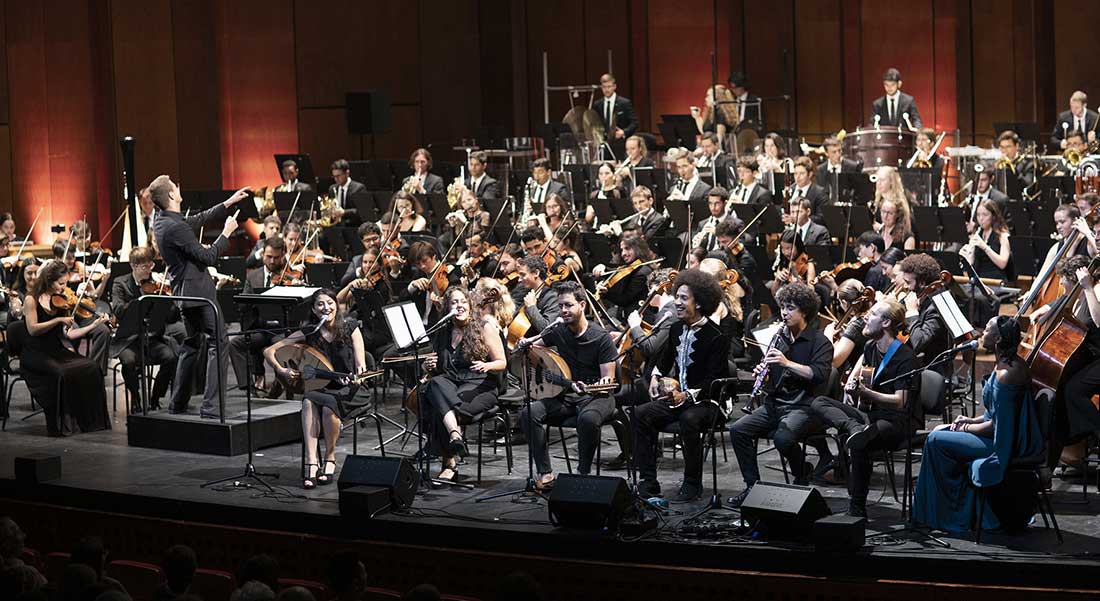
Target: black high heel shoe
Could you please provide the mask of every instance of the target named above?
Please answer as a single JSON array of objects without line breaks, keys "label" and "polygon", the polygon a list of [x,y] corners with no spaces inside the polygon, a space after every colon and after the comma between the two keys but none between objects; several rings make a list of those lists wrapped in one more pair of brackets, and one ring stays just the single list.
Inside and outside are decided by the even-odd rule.
[{"label": "black high heel shoe", "polygon": [[[333,483],[336,469],[336,460],[323,460],[323,471],[316,476],[317,484],[322,485],[328,485]],[[332,468],[330,472],[329,468],[330,464]]]},{"label": "black high heel shoe", "polygon": [[304,464],[303,484],[303,488],[307,490],[313,490],[317,485],[314,479],[318,479],[317,468],[321,467],[317,464],[308,463],[310,464]]},{"label": "black high heel shoe", "polygon": [[464,458],[468,455],[468,448],[465,440],[461,435],[456,438],[452,437],[448,444],[448,454],[453,457]]}]

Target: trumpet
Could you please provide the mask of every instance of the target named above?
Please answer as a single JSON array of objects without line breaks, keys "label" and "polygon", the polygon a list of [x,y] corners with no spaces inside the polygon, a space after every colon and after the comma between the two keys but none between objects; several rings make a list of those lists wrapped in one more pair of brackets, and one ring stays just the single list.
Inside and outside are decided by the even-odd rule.
[{"label": "trumpet", "polygon": [[667,197],[667,200],[686,200],[685,192],[681,188],[681,184],[685,181],[681,178],[677,177],[673,182],[671,189]]},{"label": "trumpet", "polygon": [[1023,155],[1018,155],[1013,160],[1003,156],[995,161],[994,168],[999,170],[1003,169],[1007,169],[1013,173],[1016,173],[1016,165],[1023,157]]}]

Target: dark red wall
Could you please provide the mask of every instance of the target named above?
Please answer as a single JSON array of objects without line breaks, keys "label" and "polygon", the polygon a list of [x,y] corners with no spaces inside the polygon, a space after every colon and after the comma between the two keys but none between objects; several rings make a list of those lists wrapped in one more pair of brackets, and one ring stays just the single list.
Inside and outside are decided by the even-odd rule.
[{"label": "dark red wall", "polygon": [[[711,79],[711,54],[716,54],[720,81],[733,69],[745,69],[760,96],[790,95],[792,123],[809,139],[865,122],[871,100],[881,94],[880,75],[890,65],[903,70],[904,89],[918,98],[925,122],[988,145],[993,121],[1037,121],[1046,129],[1075,88],[1100,96],[1090,85],[1100,77],[1096,40],[1088,24],[1100,21],[1100,4],[1048,3],[1037,0],[776,0],[768,3],[745,0],[544,0],[525,2],[502,0],[377,0],[373,2],[284,0],[47,0],[39,2],[0,1],[0,142],[0,210],[15,209],[22,229],[43,206],[38,238],[44,238],[49,224],[87,216],[103,230],[119,207],[118,136],[132,133],[137,139],[136,175],[140,185],[160,173],[174,174],[187,188],[262,186],[278,181],[271,154],[286,151],[310,152],[321,173],[335,158],[405,157],[415,146],[431,144],[439,156],[483,127],[502,127],[523,136],[543,120],[542,52],[548,52],[551,85],[594,83],[606,68],[609,49],[622,94],[634,99],[644,129],[653,129],[659,116],[700,104]],[[393,131],[363,138],[346,133],[344,109],[346,92],[384,89],[392,99]],[[785,126],[785,104],[768,104],[768,128]],[[559,120],[571,104],[564,94],[551,95],[551,120]]]}]

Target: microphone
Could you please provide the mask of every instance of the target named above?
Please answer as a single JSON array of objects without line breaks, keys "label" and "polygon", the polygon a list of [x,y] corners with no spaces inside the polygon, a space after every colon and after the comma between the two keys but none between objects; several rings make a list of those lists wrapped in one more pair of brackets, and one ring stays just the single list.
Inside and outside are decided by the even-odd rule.
[{"label": "microphone", "polygon": [[535,342],[539,340],[554,327],[564,322],[563,318],[560,316],[551,322],[535,337],[528,339],[521,339],[517,344],[517,350],[526,348],[530,346]]},{"label": "microphone", "polygon": [[953,348],[948,351],[949,353],[954,354],[960,352],[977,349],[979,344],[978,340],[972,340],[957,346]]},{"label": "microphone", "polygon": [[330,313],[330,314],[323,315],[321,319],[314,327],[310,332],[310,335],[314,334],[322,328],[326,322],[330,321],[334,319],[334,315]]},{"label": "microphone", "polygon": [[456,316],[456,311],[452,310],[439,319],[437,321],[431,328],[435,328],[445,323]]}]

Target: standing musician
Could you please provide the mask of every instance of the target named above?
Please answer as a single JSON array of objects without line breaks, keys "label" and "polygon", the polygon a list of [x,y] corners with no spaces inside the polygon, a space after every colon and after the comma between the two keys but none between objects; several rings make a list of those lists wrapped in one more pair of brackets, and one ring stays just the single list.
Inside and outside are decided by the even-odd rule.
[{"label": "standing musician", "polygon": [[[610,393],[588,394],[587,385],[606,385],[614,383],[616,350],[611,338],[605,330],[585,317],[587,302],[581,285],[573,281],[564,281],[555,285],[562,322],[547,329],[540,340],[533,342],[537,346],[553,347],[569,367],[573,382],[570,389],[555,397],[534,401],[520,413],[519,419],[528,441],[538,471],[537,490],[544,491],[552,488],[555,477],[551,465],[545,427],[548,420],[556,422],[571,417],[576,416],[578,446],[577,473],[588,474],[591,470],[601,427],[615,411],[615,405]],[[531,337],[521,340],[521,346],[531,346]]]},{"label": "standing musician", "polygon": [[[240,189],[224,202],[198,214],[185,219],[179,212],[182,199],[179,188],[167,175],[160,175],[148,186],[158,213],[152,227],[171,282],[173,295],[201,297],[217,302],[215,285],[205,268],[216,265],[218,257],[227,251],[228,238],[238,227],[236,218],[228,213],[232,206],[250,195],[248,187]],[[171,413],[186,413],[190,399],[194,368],[201,348],[205,344],[207,355],[206,381],[203,404],[200,411],[202,417],[218,418],[219,376],[224,383],[228,365],[224,353],[219,357],[215,347],[215,336],[221,336],[221,347],[226,348],[225,329],[212,307],[204,304],[185,304],[181,307],[188,335],[179,358],[173,389]],[[196,236],[195,229],[204,223],[218,219],[225,219],[221,233],[210,247],[202,246]]]},{"label": "standing musician", "polygon": [[694,158],[690,153],[685,151],[677,156],[675,164],[680,179],[669,193],[668,200],[704,200],[711,187],[701,179],[694,163]]},{"label": "standing musician", "polygon": [[800,281],[783,286],[776,295],[783,325],[776,337],[776,343],[767,350],[763,360],[756,368],[755,374],[768,371],[763,404],[750,414],[742,417],[730,427],[731,440],[746,487],[740,494],[730,499],[732,507],[740,507],[751,489],[760,478],[757,460],[756,439],[774,432],[774,446],[787,460],[797,485],[807,483],[813,470],[805,461],[799,442],[811,435],[824,431],[823,425],[810,410],[814,390],[829,379],[831,371],[832,344],[810,324],[818,310],[819,298],[812,288]]},{"label": "standing musician", "polygon": [[739,184],[733,191],[730,198],[731,202],[742,204],[767,204],[775,202],[771,193],[768,189],[757,183],[757,174],[758,164],[755,158],[745,155],[737,159],[736,168]]},{"label": "standing musician", "polygon": [[471,153],[468,162],[470,176],[464,182],[467,189],[473,192],[477,199],[483,203],[487,200],[495,200],[501,198],[499,182],[486,173],[488,157],[484,151],[476,151]]},{"label": "standing musician", "polygon": [[360,322],[360,330],[363,337],[364,347],[368,354],[368,367],[373,367],[375,359],[380,360],[393,342],[381,308],[392,302],[393,294],[391,282],[381,264],[378,247],[372,245],[361,255],[353,279],[347,282],[337,295],[338,302],[349,310]]},{"label": "standing musician", "polygon": [[484,298],[482,293],[471,294],[465,287],[457,286],[448,289],[445,296],[448,310],[455,313],[454,319],[432,338],[435,357],[429,356],[424,363],[425,371],[435,374],[426,385],[423,409],[428,432],[428,449],[442,458],[442,469],[437,478],[453,482],[458,472],[458,460],[467,455],[468,449],[459,424],[459,417],[468,419],[493,408],[497,402],[499,378],[507,366],[505,350],[495,312],[497,301]]},{"label": "standing musician", "polygon": [[[333,372],[349,375],[331,381],[323,388],[306,392],[303,398],[301,415],[304,451],[303,488],[311,489],[318,485],[332,484],[336,477],[336,447],[341,431],[341,421],[356,407],[353,402],[359,386],[349,376],[366,372],[366,355],[358,324],[340,309],[335,292],[326,288],[316,290],[310,299],[312,309],[308,321],[302,328],[266,349],[262,355],[281,381],[292,382],[301,379],[302,373],[278,363],[277,354],[280,349],[295,344],[305,344],[328,360]],[[323,437],[325,442],[325,454],[323,465],[318,459],[318,439]]]},{"label": "standing musician", "polygon": [[[794,181],[793,188],[791,192],[790,201],[792,206],[798,201],[805,199],[811,202],[811,214],[814,222],[824,226],[824,217],[821,208],[831,203],[829,195],[827,190],[813,181],[814,173],[813,163],[811,159],[805,156],[794,159],[792,172]],[[785,223],[789,222],[789,217],[784,215]]]},{"label": "standing musician", "polygon": [[522,304],[531,326],[531,332],[538,332],[544,329],[554,320],[558,318],[558,298],[554,288],[546,283],[547,267],[543,257],[530,255],[520,261],[517,268],[520,275],[520,282],[527,291],[523,299]]},{"label": "standing musician", "polygon": [[1035,182],[1035,166],[1034,162],[1027,160],[1020,151],[1020,139],[1018,134],[1011,130],[1005,130],[998,136],[997,141],[1002,157],[996,164],[997,169],[1009,169],[1020,182],[1023,189],[1031,188]]},{"label": "standing musician", "polygon": [[[417,278],[412,280],[401,294],[400,299],[414,301],[425,323],[433,321],[442,315],[441,310],[445,288],[461,283],[461,270],[450,265],[442,265],[438,252],[433,244],[425,241],[418,241],[410,245],[408,261],[415,266],[419,273]],[[430,279],[434,274],[439,282],[445,281],[446,285],[441,288],[437,282]],[[439,275],[441,271],[444,275]]]},{"label": "standing musician", "polygon": [[247,256],[245,260],[245,269],[254,269],[262,265],[263,261],[263,257],[264,241],[281,235],[282,226],[282,222],[278,215],[273,214],[266,217],[263,221],[263,226],[260,237],[256,242],[252,250]]},{"label": "standing musician", "polygon": [[567,202],[571,202],[571,198],[565,185],[551,178],[552,173],[550,160],[546,158],[539,158],[531,162],[532,179],[529,185],[529,200],[536,205],[546,202],[551,194],[556,194]]},{"label": "standing musician", "polygon": [[446,187],[441,177],[430,172],[433,163],[431,154],[426,148],[418,148],[410,155],[409,166],[414,172],[402,181],[401,190],[412,193],[423,194],[446,194]]},{"label": "standing musician", "polygon": [[811,282],[816,278],[816,267],[813,261],[805,252],[805,245],[797,230],[787,229],[781,236],[774,269],[775,278],[766,284],[774,296],[782,286],[795,281],[804,283]]},{"label": "standing musician", "polygon": [[968,221],[972,222],[976,221],[978,208],[981,203],[987,200],[995,202],[1002,215],[1009,200],[1005,194],[993,186],[993,169],[984,168],[975,174],[975,188],[965,201],[969,209]]},{"label": "standing musician", "polygon": [[738,124],[748,123],[753,124],[762,124],[760,98],[749,93],[747,76],[742,72],[738,71],[731,73],[728,79],[729,89],[737,103]]},{"label": "standing musician", "polygon": [[286,159],[281,164],[281,171],[283,182],[276,191],[287,192],[311,191],[314,189],[309,184],[298,180],[299,174],[297,162],[291,159]]},{"label": "standing musician", "polygon": [[883,76],[883,87],[886,95],[873,101],[871,109],[872,125],[887,126],[896,126],[915,131],[923,127],[918,108],[913,97],[900,91],[903,83],[899,69],[889,67]]},{"label": "standing musician", "polygon": [[[653,269],[651,265],[641,265],[655,258],[644,238],[639,235],[626,234],[619,242],[622,264],[619,269],[628,272],[613,285],[609,286],[603,282],[596,285],[596,296],[613,305],[620,307],[625,315],[645,299],[647,291],[646,282]],[[605,272],[604,265],[597,265],[593,270],[593,277],[602,277]],[[615,273],[608,280],[621,274]]]},{"label": "standing musician", "polygon": [[350,163],[344,159],[338,159],[331,164],[330,169],[334,182],[329,188],[327,195],[337,203],[334,217],[340,222],[350,225],[355,225],[350,217],[355,216],[354,222],[359,220],[356,208],[349,202],[353,195],[365,193],[367,186],[350,178]]},{"label": "standing musician", "polygon": [[630,100],[617,94],[617,86],[615,78],[611,73],[605,73],[600,78],[600,87],[604,98],[593,107],[600,115],[604,125],[608,140],[620,140],[632,136],[638,128],[638,121],[632,104]]},{"label": "standing musician", "polygon": [[[937,261],[929,255],[921,253],[908,256],[899,262],[896,267],[908,292],[905,295],[909,335],[907,343],[913,350],[917,359],[917,365],[926,365],[942,352],[948,349],[952,341],[951,334],[933,301],[932,294],[920,294],[938,279],[941,269]],[[933,369],[946,376],[950,373],[950,363],[942,363]],[[916,312],[915,319],[909,316]]]},{"label": "standing musician", "polygon": [[695,164],[698,169],[708,172],[710,183],[715,186],[728,186],[730,166],[732,162],[731,155],[722,151],[717,135],[712,132],[707,132],[701,136]]},{"label": "standing musician", "polygon": [[[234,336],[229,345],[229,354],[239,390],[244,389],[248,384],[247,374],[250,372],[254,380],[254,387],[262,391],[267,389],[263,359],[264,350],[275,341],[276,336],[265,332],[257,332],[247,336]],[[274,286],[287,274],[287,245],[283,238],[273,237],[264,241],[263,262],[262,268],[249,271],[245,277],[243,294],[255,294]],[[241,308],[241,330],[251,330],[267,327],[282,327],[281,322],[270,323],[262,320],[255,305],[246,305]]]},{"label": "standing musician", "polygon": [[[867,342],[844,388],[852,403],[821,396],[813,400],[810,410],[816,418],[828,426],[836,428],[846,439],[846,448],[851,453],[849,516],[866,517],[866,502],[872,469],[872,454],[876,451],[892,451],[923,425],[923,416],[908,410],[909,399],[918,392],[919,379],[912,378],[881,384],[916,367],[913,350],[896,338],[905,321],[905,308],[893,298],[886,298],[874,305],[868,314],[862,332],[867,338]],[[861,378],[862,368],[873,368],[872,377],[865,381]]]},{"label": "standing musician", "polygon": [[1096,111],[1087,109],[1087,94],[1079,90],[1071,95],[1069,102],[1069,109],[1059,114],[1050,138],[1052,144],[1063,150],[1069,148],[1067,137],[1069,132],[1088,132],[1087,142],[1093,142],[1096,138],[1095,133],[1100,116]]},{"label": "standing musician", "polygon": [[719,84],[707,88],[705,95],[704,107],[702,111],[696,106],[690,106],[690,113],[696,123],[699,134],[704,134],[710,132],[716,133],[720,143],[724,143],[728,134],[732,133],[738,124],[738,110],[734,105],[734,96],[726,86]]},{"label": "standing musician", "polygon": [[[138,306],[134,301],[149,292],[142,287],[152,284],[167,294],[171,288],[159,284],[153,279],[154,255],[151,247],[139,246],[131,250],[129,259],[132,271],[131,275],[116,278],[112,283],[111,308],[122,327],[118,334],[111,341],[111,356],[117,357],[122,366],[121,370],[126,387],[130,394],[132,411],[140,410],[141,394],[139,390],[140,371],[142,366],[139,362],[139,347],[142,341],[138,338],[137,319],[130,320],[126,316],[129,309],[137,316]],[[162,366],[154,380],[148,406],[150,410],[160,409],[160,400],[170,390],[179,353],[178,345],[174,339],[165,335],[164,326],[155,331],[146,331],[147,340],[144,353],[145,364]],[[171,317],[171,321],[178,321],[178,311],[173,307],[175,315]]]},{"label": "standing musician", "polygon": [[[678,274],[674,283],[675,295],[673,304],[677,321],[668,329],[667,342],[663,346],[649,380],[648,395],[651,400],[635,409],[635,446],[641,480],[639,491],[645,498],[661,494],[656,472],[655,441],[661,428],[673,422],[679,422],[685,462],[683,483],[673,502],[690,502],[700,497],[702,488],[703,453],[702,436],[725,421],[725,414],[716,399],[710,399],[710,382],[728,374],[729,337],[725,336],[717,324],[708,318],[719,307],[723,294],[717,280],[711,275],[698,270],[687,270]],[[677,384],[672,391],[661,384],[673,379]]]}]

